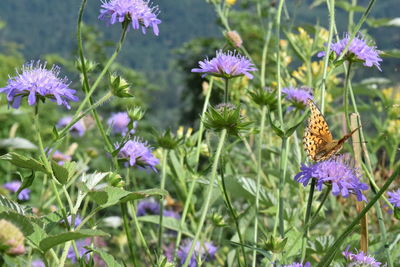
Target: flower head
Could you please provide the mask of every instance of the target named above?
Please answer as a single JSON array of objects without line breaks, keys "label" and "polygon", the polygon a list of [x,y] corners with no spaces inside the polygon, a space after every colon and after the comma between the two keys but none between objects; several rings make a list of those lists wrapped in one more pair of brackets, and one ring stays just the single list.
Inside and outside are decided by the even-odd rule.
[{"label": "flower head", "polygon": [[283,88],[281,93],[285,94],[287,100],[294,104],[292,105],[298,106],[304,108],[307,104],[307,99],[313,99],[313,96],[310,88],[303,87],[299,88],[287,87],[289,88]]},{"label": "flower head", "polygon": [[246,57],[241,55],[235,51],[228,51],[227,53],[223,53],[222,50],[216,51],[216,56],[210,60],[208,58],[203,61],[200,61],[199,64],[200,68],[196,68],[192,69],[192,73],[193,72],[203,73],[202,78],[209,74],[214,76],[227,78],[231,78],[244,75],[251,79],[253,78],[253,75],[249,72],[258,70],[254,66],[252,62]]},{"label": "flower head", "polygon": [[320,192],[322,189],[322,185],[329,182],[332,186],[332,193],[336,196],[340,194],[346,198],[352,193],[356,195],[358,201],[366,201],[366,197],[361,192],[370,188],[364,183],[360,182],[361,176],[356,168],[350,167],[348,162],[344,159],[343,155],[335,158],[318,162],[309,166],[303,164],[301,167],[301,171],[296,175],[294,179],[305,186],[308,184],[309,180],[313,178],[317,179],[316,187]]},{"label": "flower head", "polygon": [[160,213],[160,207],[159,203],[153,201],[143,200],[141,202],[140,200],[137,206],[137,216],[143,216],[147,214],[151,214],[155,215]]},{"label": "flower head", "polygon": [[133,122],[132,128],[133,129],[129,131],[128,127],[131,121],[130,117],[129,117],[127,112],[119,112],[114,114],[108,119],[107,124],[110,126],[112,126],[112,130],[114,133],[118,133],[122,135],[126,135],[128,131],[132,134],[134,134],[137,123],[138,122]]},{"label": "flower head", "polygon": [[[200,257],[203,262],[206,261],[213,259],[218,249],[212,242],[206,242],[202,245],[201,246],[200,242],[197,242],[193,253],[189,262],[189,267],[196,267],[197,263],[196,259]],[[182,243],[184,243],[179,249],[177,253],[178,258],[181,260],[181,264],[184,264],[189,253],[193,241],[191,240],[186,240]]]},{"label": "flower head", "polygon": [[395,207],[400,208],[400,189],[396,190],[398,191],[388,192],[389,197],[388,199],[391,204]]},{"label": "flower head", "polygon": [[152,154],[152,149],[148,146],[147,142],[143,142],[138,139],[135,136],[134,140],[130,140],[126,142],[119,152],[118,155],[119,158],[128,160],[128,164],[132,167],[138,165],[142,167],[149,167],[153,170],[156,171],[155,165],[159,164],[159,160]]},{"label": "flower head", "polygon": [[39,259],[36,259],[32,261],[30,267],[44,267],[46,266],[44,262],[43,261]]},{"label": "flower head", "polygon": [[[379,51],[377,50],[375,46],[369,46],[360,35],[353,38],[350,44],[346,55],[350,60],[354,58],[363,61],[363,65],[371,68],[374,64],[381,72],[380,63],[382,60],[379,55]],[[344,38],[340,40],[336,43],[331,44],[331,49],[337,56],[341,55],[348,43],[350,39],[350,35],[346,34]],[[325,52],[321,52],[317,54],[320,58],[325,55]]]},{"label": "flower head", "polygon": [[243,41],[241,37],[238,33],[237,31],[228,31],[227,33],[226,31],[226,36],[233,46],[234,45],[236,47],[241,47]]},{"label": "flower head", "polygon": [[[65,162],[71,161],[72,157],[68,155],[64,154],[57,150],[53,153],[52,158],[52,159],[58,163],[58,165],[62,165],[61,166],[65,164]],[[52,149],[49,149],[47,153],[47,154],[51,154],[52,153]]]},{"label": "flower head", "polygon": [[350,262],[347,266],[352,267],[380,267],[381,263],[375,260],[372,256],[368,255],[363,252],[362,251],[356,254],[349,252],[349,245],[343,253],[342,251],[342,255]]},{"label": "flower head", "polygon": [[[81,120],[77,122],[70,128],[70,130],[71,134],[75,136],[83,136],[86,130],[86,128]],[[72,121],[72,117],[71,116],[67,116],[62,118],[56,123],[57,128],[62,128],[66,126]]]},{"label": "flower head", "polygon": [[[16,193],[20,187],[22,183],[19,181],[12,181],[4,184],[3,187],[7,190],[11,192]],[[29,200],[31,190],[27,188],[25,188],[18,194],[17,198],[20,200]]]},{"label": "flower head", "polygon": [[44,101],[47,98],[59,105],[63,105],[70,109],[69,101],[78,101],[78,97],[75,95],[76,91],[68,87],[69,83],[66,77],[62,79],[58,77],[60,73],[60,67],[53,65],[50,70],[46,69],[46,63],[37,62],[31,61],[30,63],[26,63],[22,68],[22,73],[17,72],[16,76],[9,79],[6,87],[0,88],[0,93],[6,93],[8,102],[12,105],[13,108],[20,108],[21,100],[24,96],[28,96],[28,105],[35,105],[39,99]]},{"label": "flower head", "polygon": [[[82,221],[82,218],[78,215],[76,215],[75,220],[74,227],[76,227],[80,225]],[[68,224],[71,225],[72,223],[72,217],[70,214],[67,218]],[[64,223],[64,221],[62,218],[61,222]]]},{"label": "flower head", "polygon": [[[85,247],[86,246],[90,246],[90,239],[88,238],[89,239],[85,239],[77,240],[75,243],[80,257],[84,256],[85,255],[86,262],[88,262],[90,258],[90,254],[85,252],[89,252],[88,251]],[[68,252],[67,257],[67,258],[71,260],[72,263],[78,262],[74,251],[72,247],[71,246]]]},{"label": "flower head", "polygon": [[284,267],[311,267],[311,266],[310,262],[307,262],[304,264],[296,262],[291,263],[293,264],[285,265],[281,266]]},{"label": "flower head", "polygon": [[24,242],[25,238],[20,229],[17,227],[12,223],[6,220],[2,219],[0,221],[0,251],[10,255],[20,255],[25,253],[25,251]]},{"label": "flower head", "polygon": [[146,34],[146,28],[153,27],[153,33],[158,36],[159,32],[158,25],[162,22],[157,17],[159,13],[159,10],[157,6],[151,6],[150,0],[111,0],[107,1],[103,1],[101,7],[100,14],[98,18],[105,21],[108,24],[122,23],[123,22],[128,21],[133,29],[137,30],[141,27],[143,33]]}]

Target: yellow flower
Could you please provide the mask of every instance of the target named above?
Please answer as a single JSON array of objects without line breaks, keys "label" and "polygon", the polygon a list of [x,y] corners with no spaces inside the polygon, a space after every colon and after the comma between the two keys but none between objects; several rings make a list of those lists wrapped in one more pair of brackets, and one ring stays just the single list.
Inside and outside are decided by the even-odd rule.
[{"label": "yellow flower", "polygon": [[389,120],[387,128],[387,131],[392,134],[396,136],[399,136],[400,134],[400,120],[396,119],[398,120]]},{"label": "yellow flower", "polygon": [[236,0],[225,0],[225,3],[229,6],[233,6],[236,2]]}]

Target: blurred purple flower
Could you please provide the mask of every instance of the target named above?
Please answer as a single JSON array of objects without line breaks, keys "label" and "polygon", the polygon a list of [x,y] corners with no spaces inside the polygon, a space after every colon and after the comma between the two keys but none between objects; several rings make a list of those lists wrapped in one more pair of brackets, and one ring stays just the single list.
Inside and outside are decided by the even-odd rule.
[{"label": "blurred purple flower", "polygon": [[[63,166],[67,161],[71,161],[72,157],[68,155],[62,153],[57,150],[53,153],[52,158],[52,159],[58,163],[58,165],[59,165]],[[52,149],[46,149],[48,155],[52,153]]]},{"label": "blurred purple flower", "polygon": [[45,263],[41,260],[39,259],[34,260],[32,261],[30,266],[33,267],[45,267]]},{"label": "blurred purple flower", "polygon": [[[74,124],[70,129],[71,134],[75,136],[83,136],[86,130],[86,129],[82,121],[80,120]],[[67,116],[62,118],[56,123],[57,128],[62,128],[66,126],[72,121],[72,117],[71,116]]]},{"label": "blurred purple flower", "polygon": [[163,215],[167,217],[171,217],[176,219],[180,219],[181,217],[179,213],[171,210],[163,210]]},{"label": "blurred purple flower", "polygon": [[296,262],[291,263],[293,264],[285,265],[281,266],[284,267],[311,267],[311,266],[310,262],[307,262],[304,264]]},{"label": "blurred purple flower", "polygon": [[76,91],[68,87],[69,83],[66,77],[62,79],[58,77],[60,73],[60,67],[53,65],[50,71],[46,69],[46,63],[36,62],[32,61],[23,65],[21,74],[17,70],[17,76],[9,78],[7,86],[0,89],[0,93],[4,93],[7,94],[7,99],[14,109],[20,108],[21,100],[24,96],[28,96],[28,105],[35,105],[39,99],[43,100],[47,98],[59,105],[63,105],[70,109],[69,101],[76,101],[80,100],[75,95]]},{"label": "blurred purple flower", "polygon": [[157,171],[155,167],[160,162],[152,153],[152,149],[148,146],[147,142],[143,142],[138,139],[135,136],[134,140],[128,140],[125,144],[120,150],[118,154],[118,158],[127,159],[130,166],[134,166],[138,165],[141,167],[150,167],[153,171]]},{"label": "blurred purple flower", "polygon": [[149,214],[153,215],[161,213],[160,212],[160,206],[158,202],[150,201],[146,200],[142,200],[141,202],[140,200],[137,206],[137,216],[143,216]]},{"label": "blurred purple flower", "polygon": [[390,203],[395,207],[400,208],[400,189],[399,189],[396,191],[386,193],[390,196],[389,197],[388,199]]},{"label": "blurred purple flower", "polygon": [[[205,242],[202,247],[200,243],[201,242],[197,242],[193,253],[189,262],[189,267],[196,267],[197,263],[196,258],[200,257],[202,261],[208,261],[214,259],[216,253],[218,249],[212,242]],[[188,255],[193,241],[191,240],[185,240],[181,246],[180,247],[177,253],[178,258],[181,260],[181,264],[185,264],[184,263]]]},{"label": "blurred purple flower", "polygon": [[[22,184],[20,181],[12,181],[4,184],[3,187],[7,190],[11,192],[16,193]],[[29,200],[30,198],[30,194],[31,190],[27,188],[25,188],[18,194],[17,198],[20,200]]]},{"label": "blurred purple flower", "polygon": [[361,192],[370,188],[364,183],[360,182],[361,174],[354,168],[349,166],[349,162],[346,161],[342,155],[335,158],[318,162],[309,166],[302,164],[300,172],[294,177],[295,181],[302,183],[305,187],[309,182],[313,178],[317,179],[316,187],[320,192],[322,189],[322,185],[329,182],[332,186],[332,193],[336,196],[340,194],[346,198],[352,193],[356,195],[358,201],[366,201],[366,197]]},{"label": "blurred purple flower", "polygon": [[[91,242],[90,238],[85,239],[77,240],[75,241],[79,256],[81,257],[85,254],[86,262],[88,262],[90,258],[90,253],[85,253],[89,251],[83,246],[89,246]],[[77,261],[77,259],[74,251],[72,247],[71,246],[68,252],[67,257],[67,258],[71,260],[72,263],[76,263]]]},{"label": "blurred purple flower", "polygon": [[312,99],[313,101],[313,96],[310,88],[303,87],[299,88],[287,87],[289,88],[283,88],[281,93],[285,94],[287,100],[291,102],[295,106],[299,106],[303,108],[307,105],[307,99]]},{"label": "blurred purple flower", "polygon": [[159,10],[157,6],[152,6],[149,0],[111,0],[109,1],[102,1],[99,18],[100,20],[104,20],[109,25],[117,23],[121,23],[127,20],[127,21],[131,22],[131,27],[136,30],[141,27],[143,33],[146,34],[146,28],[153,27],[153,32],[157,37],[159,33],[158,23],[159,24],[162,22],[157,17],[159,13]]},{"label": "blurred purple flower", "polygon": [[200,68],[194,68],[190,71],[198,73],[203,73],[202,77],[209,75],[217,76],[218,77],[231,78],[244,75],[251,79],[253,78],[253,75],[249,72],[257,70],[252,62],[246,57],[241,55],[235,51],[234,52],[230,51],[224,53],[220,50],[216,52],[216,56],[210,60],[208,58],[203,61],[199,61]]},{"label": "blurred purple flower", "polygon": [[356,266],[361,266],[376,267],[380,267],[381,263],[375,260],[372,256],[368,255],[363,252],[362,251],[356,254],[349,252],[349,246],[348,246],[345,251],[342,252],[343,256],[348,260],[350,261],[349,267]]},{"label": "blurred purple flower", "polygon": [[[75,220],[74,228],[75,227],[77,227],[82,221],[81,217],[78,215],[76,215]],[[72,218],[70,214],[67,218],[69,226],[70,224],[71,226],[72,220]],[[62,223],[64,223],[64,220],[61,220]]]},{"label": "blurred purple flower", "polygon": [[[379,52],[375,46],[369,46],[362,37],[359,35],[352,40],[349,46],[346,56],[351,57],[355,56],[359,60],[364,61],[363,65],[371,68],[374,64],[381,72],[380,64],[379,62],[383,60],[379,57]],[[337,56],[341,55],[348,43],[350,39],[350,35],[347,33],[344,38],[340,40],[336,43],[331,43],[331,50],[335,52]],[[318,57],[321,57],[325,56],[325,52],[323,51],[318,53]]]},{"label": "blurred purple flower", "polygon": [[[129,130],[128,127],[131,121],[127,112],[119,112],[114,114],[108,119],[107,124],[112,127],[113,134],[114,133],[118,133],[124,136],[126,135]],[[130,129],[130,134],[134,134],[136,126],[137,126],[137,122],[135,121],[132,126],[133,126],[131,131]]]}]

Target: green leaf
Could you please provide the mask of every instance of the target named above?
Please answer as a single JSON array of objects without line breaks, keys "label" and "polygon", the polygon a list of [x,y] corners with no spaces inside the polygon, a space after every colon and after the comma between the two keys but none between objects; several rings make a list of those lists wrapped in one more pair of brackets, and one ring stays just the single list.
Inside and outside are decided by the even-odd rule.
[{"label": "green leaf", "polygon": [[[164,227],[171,230],[178,231],[179,231],[180,225],[180,220],[174,219],[176,218],[168,217],[164,216],[163,221],[163,227]],[[150,215],[146,216],[142,216],[138,217],[139,221],[152,223],[158,225],[160,217],[157,215]],[[182,229],[182,233],[192,238],[195,236],[188,230],[188,229],[186,225],[187,224],[184,224]]]},{"label": "green leaf", "polygon": [[386,50],[381,52],[380,55],[381,56],[385,58],[400,58],[400,49],[394,49],[390,50]]},{"label": "green leaf", "polygon": [[366,21],[369,26],[376,28],[387,26],[400,27],[400,18],[398,17],[396,18],[382,18],[378,19],[368,18]]},{"label": "green leaf", "polygon": [[103,260],[105,262],[106,266],[111,267],[121,267],[124,265],[122,265],[118,262],[117,262],[113,256],[101,250],[89,248],[88,250],[98,254]]},{"label": "green leaf", "polygon": [[336,1],[336,6],[340,8],[341,8],[347,12],[353,11],[354,12],[364,12],[365,8],[361,6],[354,6],[349,3],[345,1],[338,1],[337,3]]},{"label": "green leaf", "polygon": [[108,175],[109,175],[109,172],[104,172],[96,173],[97,172],[90,174],[83,174],[80,180],[77,185],[82,190],[86,192],[92,190],[94,190],[97,185]]},{"label": "green leaf", "polygon": [[39,246],[41,241],[48,236],[46,232],[37,224],[36,223],[32,223],[33,231],[31,234],[26,236],[27,239],[35,245],[37,249],[41,249],[40,248]]},{"label": "green leaf", "polygon": [[58,131],[56,127],[57,126],[53,126],[52,132],[54,137],[56,140],[60,138],[59,137]]},{"label": "green leaf", "polygon": [[11,200],[2,195],[0,195],[0,212],[3,211],[13,211],[17,213],[22,215],[26,215],[27,214],[24,207],[18,204],[18,203]]},{"label": "green leaf", "polygon": [[0,148],[9,149],[20,149],[33,150],[37,149],[37,146],[33,144],[33,143],[26,139],[18,137],[14,138],[0,139]]},{"label": "green leaf", "polygon": [[96,203],[104,208],[115,205],[122,202],[126,202],[132,200],[136,200],[152,196],[165,196],[169,193],[167,191],[159,189],[158,188],[132,192],[127,191],[120,188],[108,186],[98,191],[93,191],[88,194]]},{"label": "green leaf", "polygon": [[82,229],[82,230],[71,232],[67,232],[55,235],[53,235],[43,239],[40,243],[39,247],[44,251],[46,251],[60,244],[64,243],[68,241],[80,239],[88,237],[99,236],[109,236],[109,234],[105,232],[100,230],[88,229]]},{"label": "green leaf", "polygon": [[29,176],[26,178],[24,178],[21,185],[17,191],[16,193],[17,197],[21,191],[26,188],[27,188],[32,185],[33,182],[35,177],[35,173],[36,172],[32,171],[30,176]]},{"label": "green leaf", "polygon": [[34,171],[38,171],[42,172],[47,173],[45,166],[40,162],[32,158],[23,156],[19,154],[14,152],[11,152],[4,155],[0,156],[0,159],[5,160],[10,162],[14,165],[18,167],[23,168],[30,169]]},{"label": "green leaf", "polygon": [[272,120],[271,113],[268,114],[268,115],[270,123],[271,126],[276,135],[280,136],[281,138],[284,137],[284,133],[281,129],[276,126]]},{"label": "green leaf", "polygon": [[65,184],[67,183],[69,177],[69,173],[67,169],[57,163],[57,162],[53,160],[51,161],[51,165],[53,172],[53,173],[55,177],[58,181],[59,182],[64,185]]}]

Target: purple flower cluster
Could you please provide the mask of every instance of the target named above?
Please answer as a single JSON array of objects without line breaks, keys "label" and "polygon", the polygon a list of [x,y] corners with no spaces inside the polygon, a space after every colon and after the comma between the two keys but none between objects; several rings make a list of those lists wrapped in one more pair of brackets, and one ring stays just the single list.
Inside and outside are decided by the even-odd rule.
[{"label": "purple flower cluster", "polygon": [[310,262],[307,262],[304,264],[296,262],[291,263],[293,264],[285,265],[281,266],[284,267],[311,267],[311,266]]},{"label": "purple flower cluster", "polygon": [[134,140],[128,140],[125,144],[120,150],[118,154],[119,158],[128,160],[128,165],[133,166],[131,167],[138,165],[142,167],[150,167],[152,170],[157,171],[155,167],[160,162],[152,153],[152,149],[148,146],[147,142],[143,142],[138,139],[135,136]]},{"label": "purple flower cluster", "polygon": [[128,130],[130,133],[130,134],[134,134],[135,133],[135,129],[137,125],[137,122],[133,122],[133,129],[129,131],[129,130],[128,127],[131,121],[131,120],[127,112],[119,112],[114,114],[108,119],[107,124],[112,127],[113,134],[114,133],[118,133],[124,136],[128,133]]},{"label": "purple flower cluster", "polygon": [[350,264],[347,266],[361,266],[376,267],[380,267],[381,263],[375,260],[372,256],[368,255],[363,252],[360,252],[356,254],[349,252],[349,247],[347,247],[345,251],[342,252],[343,256],[348,260],[350,261]]},{"label": "purple flower cluster", "polygon": [[303,87],[299,88],[287,87],[289,88],[283,88],[281,93],[285,94],[286,99],[291,102],[296,106],[300,104],[304,108],[307,104],[307,99],[312,99],[313,101],[313,96],[310,88]]},{"label": "purple flower cluster", "polygon": [[[377,50],[375,46],[369,46],[361,36],[353,38],[350,44],[348,50],[347,55],[351,57],[354,56],[359,60],[364,61],[363,65],[371,68],[374,64],[381,72],[380,63],[382,60],[379,55],[379,51]],[[341,55],[348,43],[350,39],[350,35],[346,34],[344,38],[340,40],[336,43],[331,44],[331,50],[335,52],[337,56]],[[326,54],[323,50],[322,52],[318,53],[318,57],[322,57]]]},{"label": "purple flower cluster", "polygon": [[19,108],[23,97],[28,95],[28,105],[35,105],[38,100],[43,100],[47,98],[59,105],[63,105],[70,109],[69,101],[78,101],[78,97],[75,95],[76,91],[68,87],[69,85],[67,78],[60,79],[59,76],[60,72],[60,68],[54,65],[50,70],[46,69],[46,63],[36,62],[32,61],[22,66],[22,73],[17,72],[17,76],[10,78],[7,83],[6,87],[0,88],[0,93],[4,93],[7,95],[7,99],[13,108]]},{"label": "purple flower cluster", "polygon": [[[72,157],[68,155],[64,154],[57,150],[53,153],[52,158],[52,159],[58,163],[58,165],[59,165],[63,166],[67,161],[71,161]],[[52,149],[49,149],[47,153],[48,155],[52,153]]]},{"label": "purple flower cluster", "polygon": [[159,13],[159,10],[157,6],[151,6],[151,3],[147,0],[112,0],[110,1],[103,1],[101,7],[100,14],[98,18],[105,21],[108,24],[123,23],[121,22],[127,21],[131,22],[131,27],[136,30],[141,27],[143,33],[146,34],[146,28],[153,27],[153,33],[158,36],[159,32],[158,24],[162,23],[157,17]]},{"label": "purple flower cluster", "polygon": [[202,77],[205,77],[207,75],[211,75],[219,77],[223,77],[228,79],[231,78],[244,75],[251,79],[253,78],[253,75],[249,72],[258,70],[254,66],[252,62],[246,57],[241,55],[235,51],[228,51],[227,53],[223,53],[222,50],[216,51],[216,56],[210,60],[208,58],[203,61],[199,61],[200,68],[195,68],[191,70],[192,72],[203,73]]},{"label": "purple flower cluster", "polygon": [[[214,259],[216,253],[218,249],[212,242],[206,242],[202,245],[198,241],[195,246],[194,252],[191,257],[189,263],[188,267],[196,267],[197,263],[196,259],[200,257],[200,258],[202,262],[207,261]],[[191,240],[185,240],[182,246],[180,246],[179,251],[178,249],[177,255],[180,260],[181,264],[184,264],[189,253],[193,241]]]},{"label": "purple flower cluster", "polygon": [[398,191],[388,192],[389,197],[388,199],[391,204],[395,207],[400,208],[400,189],[396,190]]},{"label": "purple flower cluster", "polygon": [[322,189],[322,185],[329,182],[332,186],[332,193],[336,196],[340,194],[346,198],[352,193],[356,195],[358,201],[366,201],[366,197],[361,192],[370,188],[364,183],[360,182],[361,175],[359,174],[358,170],[349,166],[343,156],[340,156],[335,158],[324,161],[318,162],[309,166],[302,164],[300,172],[296,175],[294,179],[305,186],[309,183],[310,179],[314,178],[317,179],[316,187],[320,192]]},{"label": "purple flower cluster", "polygon": [[[160,214],[160,206],[158,202],[150,201],[146,200],[142,200],[141,202],[140,200],[137,206],[137,216],[144,216],[148,214],[152,215],[156,215]],[[164,208],[163,212],[163,216],[170,217],[177,219],[180,219],[180,215],[176,212],[171,210],[165,210]]]},{"label": "purple flower cluster", "polygon": [[[7,190],[11,192],[16,193],[21,186],[23,184],[19,181],[12,181],[4,184],[3,187]],[[31,190],[27,188],[25,188],[18,194],[17,198],[20,200],[29,200]]]},{"label": "purple flower cluster", "polygon": [[[86,130],[86,128],[83,123],[81,119],[80,121],[76,122],[70,129],[71,134],[74,136],[83,136]],[[67,116],[65,117],[60,119],[56,124],[57,128],[62,128],[66,126],[72,121],[72,117],[71,116]]]}]

